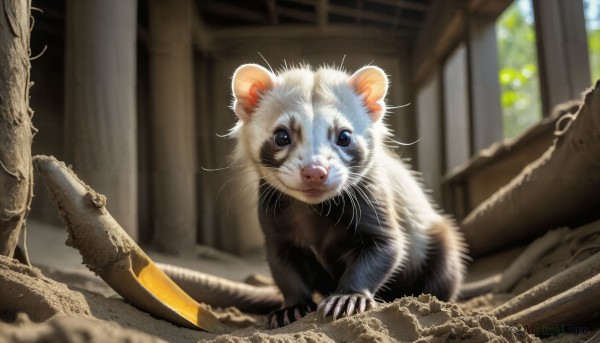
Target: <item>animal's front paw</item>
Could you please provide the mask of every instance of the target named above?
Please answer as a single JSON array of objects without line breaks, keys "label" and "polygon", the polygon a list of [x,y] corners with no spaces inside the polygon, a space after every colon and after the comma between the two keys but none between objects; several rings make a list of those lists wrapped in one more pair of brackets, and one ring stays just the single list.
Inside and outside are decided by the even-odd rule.
[{"label": "animal's front paw", "polygon": [[357,293],[349,294],[331,295],[320,302],[317,309],[317,317],[325,319],[325,317],[331,315],[334,321],[335,320],[341,317],[362,313],[375,307],[376,303],[370,294]]},{"label": "animal's front paw", "polygon": [[271,312],[268,317],[269,324],[271,329],[274,329],[288,325],[300,319],[309,313],[315,311],[317,306],[313,303],[308,304],[301,304],[295,305]]}]

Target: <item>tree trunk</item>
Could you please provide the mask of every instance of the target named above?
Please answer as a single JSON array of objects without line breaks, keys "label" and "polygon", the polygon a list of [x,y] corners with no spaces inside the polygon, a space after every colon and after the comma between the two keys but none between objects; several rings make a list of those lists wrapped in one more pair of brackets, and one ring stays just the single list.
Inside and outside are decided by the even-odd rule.
[{"label": "tree trunk", "polygon": [[31,201],[33,189],[31,153],[31,146],[34,129],[31,122],[33,112],[29,108],[29,71],[30,67],[29,54],[30,29],[29,25],[30,11],[30,1],[0,0],[0,182],[0,254],[12,257],[16,246],[21,229],[24,225]]}]

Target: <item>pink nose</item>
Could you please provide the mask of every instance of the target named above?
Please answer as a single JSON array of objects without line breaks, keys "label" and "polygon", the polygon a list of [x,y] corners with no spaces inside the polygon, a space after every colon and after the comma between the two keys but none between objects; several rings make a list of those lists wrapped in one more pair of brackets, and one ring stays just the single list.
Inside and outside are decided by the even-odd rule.
[{"label": "pink nose", "polygon": [[301,172],[301,176],[304,182],[305,183],[313,186],[322,185],[326,181],[328,174],[327,169],[322,166],[312,165],[302,168]]}]

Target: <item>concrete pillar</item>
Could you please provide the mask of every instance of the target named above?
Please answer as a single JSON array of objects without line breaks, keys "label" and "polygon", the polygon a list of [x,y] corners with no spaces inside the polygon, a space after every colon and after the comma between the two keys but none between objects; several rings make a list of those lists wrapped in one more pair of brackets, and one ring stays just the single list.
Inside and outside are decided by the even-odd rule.
[{"label": "concrete pillar", "polygon": [[192,251],[195,245],[197,233],[196,182],[196,148],[193,88],[193,66],[192,33],[193,4],[191,0],[150,0],[148,4],[150,33],[150,67],[153,157],[153,217],[155,235],[154,240],[157,247],[169,253],[181,255]]},{"label": "concrete pillar", "polygon": [[106,195],[108,199],[107,208],[133,239],[137,239],[138,228],[136,90],[136,56],[137,0],[67,0],[66,16],[65,113],[65,149],[67,160],[82,179],[97,191]]}]

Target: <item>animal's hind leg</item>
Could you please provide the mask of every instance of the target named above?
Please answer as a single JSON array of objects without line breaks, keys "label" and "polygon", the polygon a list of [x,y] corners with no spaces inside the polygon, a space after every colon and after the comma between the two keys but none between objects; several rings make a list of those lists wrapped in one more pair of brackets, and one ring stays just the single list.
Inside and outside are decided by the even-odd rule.
[{"label": "animal's hind leg", "polygon": [[455,299],[462,283],[465,269],[463,258],[465,249],[462,236],[450,222],[447,220],[433,224],[428,233],[431,237],[429,255],[427,259],[427,264],[424,268],[424,284],[423,293],[435,295],[439,300],[449,301]]},{"label": "animal's hind leg", "polygon": [[419,270],[402,270],[377,293],[377,297],[385,301],[390,301],[405,296],[417,296],[424,293],[431,294],[444,301],[452,300],[456,297],[463,279],[464,269],[463,258],[464,248],[461,236],[449,221],[444,220],[433,224],[427,232],[429,236],[428,256]]}]

